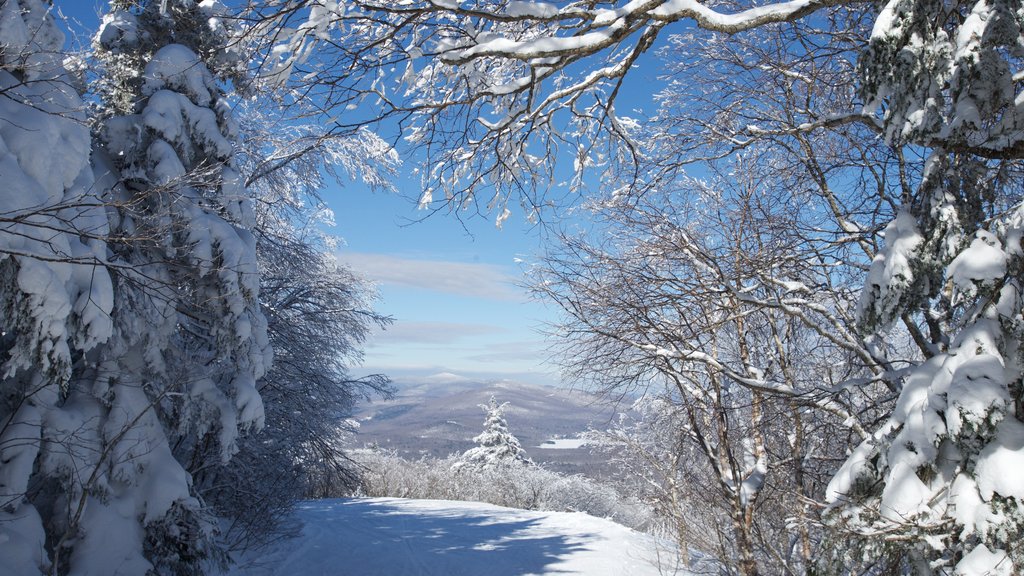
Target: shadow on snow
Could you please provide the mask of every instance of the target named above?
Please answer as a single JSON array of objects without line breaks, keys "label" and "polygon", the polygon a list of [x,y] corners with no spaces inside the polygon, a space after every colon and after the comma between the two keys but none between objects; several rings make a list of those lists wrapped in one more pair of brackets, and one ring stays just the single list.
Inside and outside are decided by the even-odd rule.
[{"label": "shadow on snow", "polygon": [[[306,523],[302,538],[289,547],[286,541],[278,553],[249,564],[249,569],[239,566],[244,573],[281,575],[290,574],[298,566],[309,576],[376,575],[457,576],[461,575],[516,576],[527,574],[556,574],[562,571],[553,566],[570,554],[587,548],[586,544],[597,537],[590,534],[554,535],[539,527],[539,520],[518,518],[464,508],[419,510],[415,506],[406,508],[387,501],[351,499],[308,502],[300,506],[299,514]],[[276,571],[261,571],[259,564],[276,564]]]}]

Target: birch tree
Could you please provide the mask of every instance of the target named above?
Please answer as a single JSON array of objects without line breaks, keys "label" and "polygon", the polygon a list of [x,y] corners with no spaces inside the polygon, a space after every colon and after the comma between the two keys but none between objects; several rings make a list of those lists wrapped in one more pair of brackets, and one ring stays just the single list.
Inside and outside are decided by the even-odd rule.
[{"label": "birch tree", "polygon": [[[743,574],[809,569],[812,550],[821,537],[809,499],[822,498],[829,465],[842,454],[845,440],[867,434],[860,423],[871,419],[870,396],[888,391],[881,369],[844,318],[853,293],[831,287],[833,262],[822,252],[811,258],[815,246],[793,247],[799,229],[786,214],[800,214],[796,198],[766,197],[758,186],[737,184],[718,187],[692,182],[677,193],[605,201],[596,206],[596,216],[603,224],[597,236],[566,235],[536,273],[535,291],[559,304],[565,319],[551,330],[560,337],[558,360],[569,377],[610,393],[636,388],[664,401],[671,409],[675,430],[662,426],[662,446],[648,436],[647,456],[668,452],[681,459],[677,470],[661,458],[653,469],[668,499],[676,498],[678,509],[671,512],[686,531],[688,502],[708,523],[708,532],[693,541],[708,542],[707,534],[721,535],[714,546]],[[712,507],[710,518],[699,510]]]},{"label": "birch tree", "polygon": [[[358,109],[363,113],[330,116],[335,131],[342,132],[378,122],[399,127],[400,135],[426,158],[421,203],[425,206],[474,207],[494,213],[501,223],[519,203],[529,217],[542,217],[541,206],[573,202],[584,172],[593,171],[616,180],[625,174],[637,175],[636,121],[616,112],[616,104],[626,76],[645,52],[674,30],[689,22],[710,33],[732,34],[789,21],[844,2],[783,2],[757,7],[734,5],[712,8],[697,2],[477,2],[461,4],[424,2],[382,3],[375,2],[325,3],[302,0],[257,1],[249,17],[255,24],[253,33],[269,39],[262,75],[266,81],[285,83],[296,79],[298,90],[334,111]],[[557,187],[564,169],[577,174],[569,188]]]}]

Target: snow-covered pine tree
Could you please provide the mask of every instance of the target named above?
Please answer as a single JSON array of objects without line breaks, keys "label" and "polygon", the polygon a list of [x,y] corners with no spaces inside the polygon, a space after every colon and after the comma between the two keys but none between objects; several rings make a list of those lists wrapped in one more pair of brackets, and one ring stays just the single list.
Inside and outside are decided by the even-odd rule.
[{"label": "snow-covered pine tree", "polygon": [[[340,493],[357,482],[356,467],[343,451],[346,421],[358,399],[390,392],[387,378],[377,374],[355,379],[348,369],[361,360],[361,346],[373,324],[384,325],[391,320],[372,311],[375,290],[354,271],[338,264],[333,253],[337,241],[321,231],[333,224],[333,215],[320,196],[331,181],[357,180],[376,188],[391,190],[401,158],[387,142],[366,128],[339,134],[319,123],[308,122],[316,108],[306,101],[282,101],[263,91],[274,87],[263,84],[259,97],[233,100],[242,138],[234,158],[247,182],[256,219],[257,255],[261,281],[260,297],[275,358],[273,365],[257,386],[265,406],[266,426],[261,433],[239,438],[239,451],[226,466],[207,470],[198,489],[205,502],[230,521],[223,538],[232,549],[250,548],[291,529],[291,506],[300,499]],[[254,40],[258,33],[248,28],[238,41]]]},{"label": "snow-covered pine tree", "polygon": [[0,561],[5,573],[28,576],[49,570],[52,564],[46,537],[61,509],[55,500],[83,469],[74,467],[89,452],[98,424],[76,400],[78,376],[91,367],[96,348],[111,334],[112,285],[105,266],[107,218],[97,196],[89,161],[90,137],[81,99],[62,64],[64,36],[53,20],[47,0],[0,0],[0,178],[0,326],[0,356],[3,362],[0,384]]},{"label": "snow-covered pine tree", "polygon": [[72,380],[59,418],[52,418],[55,437],[42,462],[60,473],[61,486],[48,495],[48,546],[56,572],[108,574],[201,574],[203,562],[219,558],[213,519],[193,484],[201,481],[203,471],[229,460],[241,430],[263,425],[263,405],[254,385],[271,362],[265,320],[260,311],[252,212],[232,159],[235,128],[222,87],[239,71],[223,44],[218,2],[113,0],[95,42],[101,63],[103,114],[96,127],[94,170],[110,216],[109,262],[115,273],[110,339],[90,353],[83,368]]},{"label": "snow-covered pine tree", "polygon": [[925,0],[891,0],[883,5],[860,65],[863,77],[862,94],[869,110],[880,114],[889,142],[930,148],[919,187],[886,230],[885,247],[872,264],[862,301],[861,320],[865,331],[882,336],[896,319],[918,314],[932,337],[923,362],[908,370],[895,411],[877,432],[854,451],[828,488],[833,507],[828,520],[855,537],[853,549],[833,560],[841,567],[856,559],[895,558],[902,568],[922,574],[1012,574],[1024,571],[1024,476],[1024,423],[1022,371],[1024,331],[1021,294],[1024,269],[1024,210],[1020,198],[1020,159],[1024,157],[1024,114],[1019,77],[1024,55],[1024,9],[1018,0],[984,0],[946,4]]},{"label": "snow-covered pine tree", "polygon": [[488,404],[480,406],[486,414],[484,425],[484,431],[472,440],[478,445],[463,453],[458,462],[462,466],[469,466],[477,468],[493,468],[518,464],[532,465],[532,461],[527,456],[519,441],[510,431],[504,416],[504,410],[508,403],[499,404],[494,396],[490,397]]}]

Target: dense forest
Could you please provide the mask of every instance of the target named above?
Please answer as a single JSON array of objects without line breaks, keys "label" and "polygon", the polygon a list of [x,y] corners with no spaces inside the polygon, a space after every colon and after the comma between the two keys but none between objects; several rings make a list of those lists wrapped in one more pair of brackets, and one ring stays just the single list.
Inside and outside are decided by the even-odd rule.
[{"label": "dense forest", "polygon": [[[625,490],[651,504],[685,557],[691,549],[716,554],[724,572],[742,574],[1015,574],[1024,570],[1024,276],[1024,5],[1018,0],[786,0],[557,0],[110,0],[98,29],[79,47],[68,41],[59,0],[0,0],[0,566],[19,574],[205,574],[274,537],[297,500],[359,486],[364,469],[340,444],[344,417],[361,398],[389,393],[386,376],[351,377],[370,329],[391,321],[373,310],[373,288],[332,256],[320,194],[332,178],[350,176],[384,189],[410,164],[420,177],[419,204],[430,212],[527,219],[545,230],[546,250],[527,274],[532,291],[562,312],[549,331],[565,380],[618,397],[644,392],[631,413],[600,434],[632,482]],[[491,403],[480,449],[455,462],[492,476],[496,437],[524,479],[539,475],[508,439],[499,404]],[[639,62],[659,68],[659,82],[638,85],[631,74]],[[656,107],[641,113],[618,109],[641,90]]]}]

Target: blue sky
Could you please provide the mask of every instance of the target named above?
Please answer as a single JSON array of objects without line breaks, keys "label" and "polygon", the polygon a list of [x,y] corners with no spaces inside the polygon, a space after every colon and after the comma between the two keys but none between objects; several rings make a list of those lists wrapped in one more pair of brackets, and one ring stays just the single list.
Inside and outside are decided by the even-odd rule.
[{"label": "blue sky", "polygon": [[[546,363],[546,342],[537,330],[554,317],[551,308],[533,301],[517,283],[523,281],[523,271],[541,249],[540,234],[517,212],[499,231],[494,224],[494,215],[470,217],[461,221],[442,213],[424,219],[426,213],[415,208],[421,193],[415,177],[396,182],[397,193],[373,192],[352,181],[323,191],[323,197],[335,214],[335,227],[328,232],[345,240],[337,251],[339,259],[376,283],[380,296],[378,311],[394,318],[396,323],[385,331],[376,333],[366,347],[364,364],[354,370],[357,375],[382,371],[398,381],[418,380],[442,372],[483,380],[506,379],[543,384],[557,384],[557,370]],[[55,0],[55,6],[85,31],[80,37],[86,38],[95,32],[99,15],[106,10],[106,0]],[[656,67],[632,72],[628,84],[634,86],[650,81]],[[627,90],[620,99],[620,108],[644,101]],[[416,166],[409,165],[401,171],[409,175]]]},{"label": "blue sky", "polygon": [[346,241],[338,250],[338,258],[377,283],[381,296],[378,310],[395,318],[395,325],[375,335],[367,348],[363,371],[382,371],[398,379],[415,378],[445,372],[486,379],[503,378],[541,383],[554,383],[553,369],[544,365],[546,343],[536,330],[552,315],[543,303],[531,302],[525,290],[517,285],[523,278],[523,271],[539,249],[539,233],[522,219],[512,219],[499,231],[491,218],[476,217],[460,221],[450,215],[436,214],[424,220],[425,212],[416,209],[417,188],[402,184],[398,193],[369,192],[356,183],[328,190],[323,195],[335,213],[336,227],[332,231]]}]

